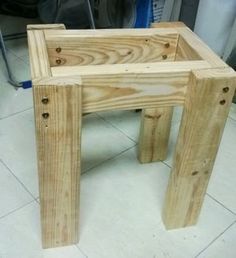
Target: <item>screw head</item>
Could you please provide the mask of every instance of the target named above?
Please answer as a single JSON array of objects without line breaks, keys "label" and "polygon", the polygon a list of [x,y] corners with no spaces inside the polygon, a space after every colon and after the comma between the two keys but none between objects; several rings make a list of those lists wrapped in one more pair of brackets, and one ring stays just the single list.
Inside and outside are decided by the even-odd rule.
[{"label": "screw head", "polygon": [[56,62],[59,66],[61,63],[61,59],[57,58],[59,59],[56,59]]},{"label": "screw head", "polygon": [[43,104],[48,104],[49,100],[48,97],[43,97],[41,101],[42,101]]},{"label": "screw head", "polygon": [[61,51],[61,47],[57,47],[56,50],[57,53],[60,53]]},{"label": "screw head", "polygon": [[43,113],[42,116],[44,119],[48,119],[49,117],[49,113]]},{"label": "screw head", "polygon": [[170,46],[169,42],[168,42],[163,45],[167,48],[171,47]]},{"label": "screw head", "polygon": [[229,87],[224,87],[223,90],[224,93],[227,93],[229,91]]},{"label": "screw head", "polygon": [[167,55],[162,55],[162,57],[164,60],[167,59]]},{"label": "screw head", "polygon": [[222,106],[223,105],[226,103],[226,99],[225,101],[224,99],[219,102]]}]

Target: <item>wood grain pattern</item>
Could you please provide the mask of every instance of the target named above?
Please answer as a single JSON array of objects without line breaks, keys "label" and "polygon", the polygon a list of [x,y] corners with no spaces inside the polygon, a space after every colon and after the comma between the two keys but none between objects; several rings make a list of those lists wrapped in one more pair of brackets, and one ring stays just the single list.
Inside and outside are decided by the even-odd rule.
[{"label": "wood grain pattern", "polygon": [[192,68],[209,67],[209,64],[203,61],[194,61],[192,62],[180,62],[180,64],[175,62],[147,64],[149,65],[141,64],[113,65],[95,66],[91,70],[91,66],[75,67],[63,67],[52,68],[52,72],[53,76],[59,76],[68,75],[66,76],[80,75],[83,85],[83,113],[109,110],[122,109],[126,110],[131,109],[146,108],[180,105],[184,103],[186,87],[188,83],[189,75]]},{"label": "wood grain pattern", "polygon": [[[141,63],[161,61],[166,61],[174,56],[178,35],[176,34],[168,34],[164,35],[155,30],[148,33],[147,32],[132,33],[132,37],[128,34],[118,29],[119,34],[114,34],[107,36],[106,33],[94,34],[92,38],[89,34],[83,37],[80,36],[84,32],[79,31],[73,32],[73,36],[70,36],[69,31],[66,31],[68,34],[52,35],[45,32],[48,35],[47,40],[47,49],[48,49],[50,65],[53,66],[93,65],[110,64],[137,63]],[[79,37],[73,37],[76,32],[77,33]]]},{"label": "wood grain pattern", "polygon": [[[173,107],[160,107],[153,109],[143,109],[142,111],[140,128],[139,137],[138,154],[138,158],[141,163],[146,163],[153,162],[165,159],[167,154],[169,137],[171,124],[171,120],[173,112]],[[182,26],[184,25],[181,23],[171,23],[161,22],[159,23],[153,23],[152,26],[154,28],[170,28]],[[178,44],[178,38],[175,47],[175,51],[174,55],[168,56],[168,61],[174,61],[175,59],[177,46]]]},{"label": "wood grain pattern", "polygon": [[194,48],[190,46],[184,38],[180,35],[179,36],[178,41],[178,45],[176,51],[176,57],[175,59],[176,61],[180,61],[185,60],[183,61],[192,60],[202,60],[202,57],[198,54]]},{"label": "wood grain pattern", "polygon": [[[221,69],[210,69],[194,71],[191,75],[187,92],[184,110],[175,154],[173,168],[166,195],[165,205],[163,213],[163,219],[167,229],[177,228],[192,225],[196,223],[200,212],[206,190],[210,177],[222,134],[227,117],[231,104],[232,99],[236,84],[236,79],[235,72],[231,69],[223,68]],[[227,87],[227,91],[223,90]]]},{"label": "wood grain pattern", "polygon": [[51,71],[49,61],[44,35],[43,31],[39,30],[30,30],[28,31],[27,31],[29,50],[30,63],[31,73],[31,78],[33,79],[39,77],[46,77],[51,75]]},{"label": "wood grain pattern", "polygon": [[[228,67],[228,65],[216,54],[194,33],[188,28],[187,27],[185,28],[176,28],[178,31],[180,35],[190,47],[190,48],[194,50],[193,53],[195,52],[201,59],[206,61],[210,63],[213,68],[224,67]],[[191,56],[190,54],[190,58],[191,60]],[[190,53],[189,50],[188,53]]]},{"label": "wood grain pattern", "polygon": [[[41,218],[42,234],[42,240],[44,248],[68,245],[78,242],[79,199],[80,158],[81,117],[82,113],[81,101],[82,95],[82,87],[78,84],[70,84],[57,81],[57,85],[53,85],[53,79],[44,80],[44,84],[40,85],[34,84],[34,106],[36,122],[37,150],[40,193]],[[49,99],[47,104],[41,103],[44,98]]]},{"label": "wood grain pattern", "polygon": [[46,30],[51,29],[49,30],[54,29],[52,30],[59,29],[66,29],[65,25],[63,24],[31,24],[27,25],[27,30]]},{"label": "wood grain pattern", "polygon": [[171,107],[158,107],[160,108],[146,109],[142,111],[141,123],[139,141],[139,147],[138,158],[141,163],[148,163],[160,160],[165,160],[167,154],[169,137],[170,131],[173,108]]}]

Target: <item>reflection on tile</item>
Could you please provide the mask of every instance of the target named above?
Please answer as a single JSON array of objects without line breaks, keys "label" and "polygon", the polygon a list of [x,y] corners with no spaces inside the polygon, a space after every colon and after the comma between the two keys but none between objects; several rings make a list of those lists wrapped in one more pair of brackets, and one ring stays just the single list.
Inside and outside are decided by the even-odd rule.
[{"label": "reflection on tile", "polygon": [[197,226],[171,231],[166,231],[161,220],[161,211],[169,173],[169,168],[162,163],[156,163],[141,165],[137,162],[135,148],[124,153],[118,157],[103,164],[95,168],[82,176],[81,187],[81,196],[80,241],[78,245],[83,252],[89,257],[98,258],[102,257],[106,258],[135,257],[139,258],[148,257],[193,257],[199,252],[235,220],[235,216],[223,208],[208,197],[205,198],[204,206]]},{"label": "reflection on tile", "polygon": [[6,217],[0,219],[0,257],[7,258],[66,258],[85,258],[85,256],[81,253],[77,247],[73,245],[67,247],[47,249],[43,250],[41,246],[40,217],[39,219],[39,207],[38,203],[34,201],[34,202],[13,213]]},{"label": "reflection on tile", "polygon": [[19,208],[33,200],[33,199],[29,193],[22,187],[16,179],[7,168],[3,165],[1,161],[0,162],[0,179],[1,177],[0,184],[0,217],[4,216],[10,212],[15,210]]},{"label": "reflection on tile", "polygon": [[236,235],[236,223],[235,223],[215,241],[203,252],[197,257],[200,258],[215,258],[220,257],[235,258],[236,256],[236,249],[235,245]]}]

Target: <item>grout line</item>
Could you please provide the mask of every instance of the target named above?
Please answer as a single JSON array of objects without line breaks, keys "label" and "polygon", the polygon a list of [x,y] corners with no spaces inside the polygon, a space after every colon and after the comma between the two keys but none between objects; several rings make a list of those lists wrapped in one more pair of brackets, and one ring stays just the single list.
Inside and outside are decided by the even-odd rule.
[{"label": "grout line", "polygon": [[28,195],[29,193],[30,195],[33,199],[34,200],[36,200],[36,198],[27,188],[18,178],[11,170],[4,162],[1,158],[0,161],[11,174],[13,177],[14,175],[14,178],[19,182],[17,183],[21,183],[19,184],[24,188],[27,193],[28,191]]},{"label": "grout line", "polygon": [[13,113],[4,117],[0,117],[0,121],[5,119],[10,118],[13,116],[17,115],[26,111],[28,111],[34,108],[32,107],[28,107],[30,108],[24,109],[24,110]]},{"label": "grout line", "polygon": [[32,201],[28,202],[25,204],[9,212],[4,215],[1,216],[0,219],[2,219],[15,212],[27,206],[35,201],[36,200],[30,200]]},{"label": "grout line", "polygon": [[172,166],[168,165],[165,161],[161,161],[161,162],[171,169],[172,169]]},{"label": "grout line", "polygon": [[101,162],[86,170],[81,173],[81,175],[86,173],[101,165],[106,162],[110,161],[120,156],[124,153],[137,146],[137,144],[134,145],[124,150],[118,154],[107,159],[103,161],[101,161]]},{"label": "grout line", "polygon": [[208,193],[206,193],[209,197],[220,205],[234,215],[236,215],[236,213],[231,210],[228,208],[226,206],[216,199],[211,195]]},{"label": "grout line", "polygon": [[219,238],[231,227],[236,223],[236,220],[232,223],[222,232],[215,238],[204,248],[193,258],[195,258],[199,257],[200,253],[201,254],[206,250]]},{"label": "grout line", "polygon": [[83,256],[84,254],[85,258],[88,258],[88,256],[81,250],[79,246],[78,247],[76,243],[75,245],[76,247],[82,254]]},{"label": "grout line", "polygon": [[131,140],[132,141],[137,144],[137,141],[133,139],[128,135],[120,129],[114,125],[113,126],[113,122],[112,124],[109,120],[107,120],[102,116],[97,113],[95,114],[104,121],[109,124],[114,128],[116,129]]}]

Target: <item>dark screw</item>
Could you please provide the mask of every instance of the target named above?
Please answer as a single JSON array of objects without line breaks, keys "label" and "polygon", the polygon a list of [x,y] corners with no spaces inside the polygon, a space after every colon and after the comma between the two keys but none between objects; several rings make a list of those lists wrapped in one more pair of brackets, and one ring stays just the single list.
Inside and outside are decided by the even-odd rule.
[{"label": "dark screw", "polygon": [[222,105],[224,105],[226,102],[226,100],[221,100],[219,103]]},{"label": "dark screw", "polygon": [[57,49],[56,47],[56,52],[59,53],[61,52],[61,48],[59,46]]},{"label": "dark screw", "polygon": [[61,59],[56,59],[56,62],[59,66],[61,63]]},{"label": "dark screw", "polygon": [[43,105],[44,104],[48,104],[49,100],[47,97],[44,97],[42,100]]},{"label": "dark screw", "polygon": [[223,90],[224,93],[227,93],[229,91],[229,87],[224,87]]},{"label": "dark screw", "polygon": [[162,57],[164,60],[167,59],[167,55],[162,55]]},{"label": "dark screw", "polygon": [[165,43],[164,47],[165,46],[167,48],[171,47],[170,46],[170,44],[169,43]]},{"label": "dark screw", "polygon": [[49,115],[49,113],[43,113],[42,116],[44,119],[48,119]]}]

